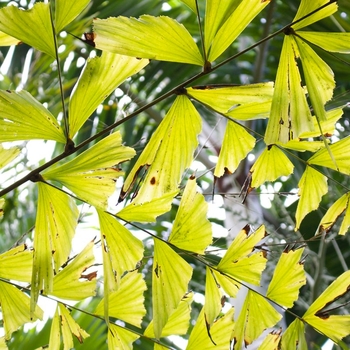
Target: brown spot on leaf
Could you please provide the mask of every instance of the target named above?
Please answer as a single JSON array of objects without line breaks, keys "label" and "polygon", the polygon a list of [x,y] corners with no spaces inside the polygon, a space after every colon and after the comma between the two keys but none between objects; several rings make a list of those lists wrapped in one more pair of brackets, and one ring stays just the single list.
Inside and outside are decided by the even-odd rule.
[{"label": "brown spot on leaf", "polygon": [[150,181],[151,186],[152,185],[155,185],[156,181],[156,178],[154,177],[152,177]]},{"label": "brown spot on leaf", "polygon": [[94,47],[95,47],[94,39],[96,38],[96,34],[94,33],[84,33],[85,42],[90,45]]},{"label": "brown spot on leaf", "polygon": [[97,277],[97,271],[95,271],[84,275],[84,274],[80,275],[82,276],[80,277],[88,280],[91,281]]}]

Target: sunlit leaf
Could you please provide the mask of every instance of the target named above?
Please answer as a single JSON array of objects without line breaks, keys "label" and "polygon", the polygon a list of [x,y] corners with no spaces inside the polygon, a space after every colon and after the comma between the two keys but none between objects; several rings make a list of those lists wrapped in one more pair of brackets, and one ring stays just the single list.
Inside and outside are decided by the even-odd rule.
[{"label": "sunlit leaf", "polygon": [[176,253],[165,243],[159,240],[154,240],[154,254],[152,272],[152,293],[154,332],[156,338],[159,339],[161,337],[162,331],[172,313],[176,310],[182,298],[187,291],[189,281],[192,275],[192,267],[180,256]]},{"label": "sunlit leaf", "polygon": [[73,338],[73,334],[78,340],[81,344],[85,338],[89,337],[89,334],[79,326],[72,317],[69,312],[64,305],[58,304],[60,315],[61,328],[63,340],[64,347],[62,349],[67,350],[74,348]]},{"label": "sunlit leaf", "polygon": [[344,138],[339,141],[332,144],[329,147],[333,156],[336,161],[336,167],[327,149],[323,149],[314,154],[308,161],[309,164],[318,165],[330,168],[341,172],[345,174],[350,175],[350,157],[347,155],[350,150],[350,136]]},{"label": "sunlit leaf", "polygon": [[269,101],[271,101],[273,93],[273,82],[267,82],[265,83],[251,84],[239,86],[234,86],[218,87],[212,86],[194,87],[186,88],[187,94],[192,97],[219,112],[224,114],[230,111],[233,107],[251,103],[263,103]]},{"label": "sunlit leaf", "polygon": [[[7,46],[16,45],[21,43],[20,40],[17,39],[3,32],[0,32],[0,46]],[[1,346],[0,348],[1,350]]]},{"label": "sunlit leaf", "polygon": [[305,249],[285,250],[282,254],[275,268],[274,273],[266,294],[268,298],[285,307],[291,308],[298,297],[300,288],[306,284],[306,279],[303,264],[300,260]]},{"label": "sunlit leaf", "polygon": [[[144,299],[143,292],[147,289],[146,284],[141,274],[135,271],[126,274],[121,280],[119,288],[114,292],[110,293],[109,298],[109,315],[113,317],[134,325],[140,327],[143,316],[146,314],[146,310],[144,306]],[[101,300],[95,311],[95,314],[100,315],[104,315],[104,300]]]},{"label": "sunlit leaf", "polygon": [[264,149],[264,150],[260,155],[253,165],[250,171],[252,173],[252,177],[251,188],[257,188],[266,181],[273,181],[282,176],[287,176],[293,173],[294,166],[285,154],[276,146],[272,145]]},{"label": "sunlit leaf", "polygon": [[168,193],[160,197],[147,202],[142,203],[138,203],[132,202],[121,210],[115,215],[122,219],[131,222],[142,222],[146,223],[155,222],[157,217],[165,213],[170,211],[172,202],[178,191],[177,189],[176,191]]},{"label": "sunlit leaf", "polygon": [[[172,335],[182,335],[186,334],[188,329],[190,325],[191,311],[191,304],[193,300],[194,294],[193,292],[189,292],[182,298],[178,307],[169,318],[168,321],[162,331],[161,337],[166,337]],[[152,320],[147,327],[144,333],[145,336],[153,338],[154,337],[153,320]]]},{"label": "sunlit leaf", "polygon": [[339,231],[339,235],[343,235],[347,232],[350,225],[350,206],[349,208],[350,191],[341,197],[335,202],[331,206],[323,217],[318,228],[318,233],[323,231],[329,232],[341,214],[345,211],[344,218]]},{"label": "sunlit leaf", "polygon": [[80,300],[95,295],[96,291],[96,270],[90,273],[84,274],[85,270],[92,266],[95,260],[93,252],[94,243],[90,242],[72,261],[55,275],[53,281],[53,289],[50,294],[62,299],[73,300]]},{"label": "sunlit leaf", "polygon": [[186,96],[181,95],[177,97],[171,108],[157,129],[154,133],[126,179],[121,194],[121,199],[128,192],[141,168],[145,166],[148,167],[147,173],[144,178],[144,181],[134,201],[136,203],[141,203],[148,202],[153,199],[161,197],[165,194],[177,190],[182,175],[185,168],[189,167],[193,159],[193,153],[198,144],[197,136],[201,130],[201,119],[199,114],[190,101]]},{"label": "sunlit leaf", "polygon": [[119,55],[104,51],[100,57],[89,58],[72,93],[69,106],[69,135],[71,139],[81,127],[87,119],[93,112],[117,87],[121,83],[130,76],[135,74],[148,64],[149,60],[142,60],[135,58]]},{"label": "sunlit leaf", "polygon": [[262,240],[266,235],[265,226],[260,226],[256,231],[250,234],[246,229],[241,230],[229,247],[227,251],[217,267],[218,270],[231,276],[238,281],[244,281],[255,285],[259,285],[262,271],[266,268],[266,259],[263,253],[258,251],[259,252],[252,253],[256,244]]},{"label": "sunlit leaf", "polygon": [[58,306],[57,306],[55,314],[52,320],[52,322],[50,331],[49,346],[49,350],[60,350],[61,338],[60,320],[60,316],[58,310],[59,310]]},{"label": "sunlit leaf", "polygon": [[29,10],[25,11],[15,6],[9,6],[1,8],[0,13],[0,30],[9,35],[39,50],[44,52],[53,57],[55,57],[55,53],[54,38],[50,18],[49,3],[38,2]]},{"label": "sunlit leaf", "polygon": [[135,155],[135,151],[131,148],[122,145],[121,136],[119,130],[103,139],[96,144],[73,159],[60,166],[51,168],[42,174],[45,180],[53,180],[58,181],[71,190],[83,200],[99,208],[104,209],[107,207],[107,199],[115,190],[115,182],[117,178],[123,174],[116,166],[120,163],[131,158]]},{"label": "sunlit leaf", "polygon": [[114,325],[115,324],[109,324],[108,331],[108,349],[111,350],[119,349],[128,350],[132,350],[133,348],[133,342],[137,340],[139,337],[138,335],[122,327]]},{"label": "sunlit leaf", "polygon": [[223,141],[216,167],[215,166],[214,176],[221,177],[226,172],[230,173],[234,173],[240,163],[254,147],[256,139],[248,133],[243,127],[236,123],[228,120]]},{"label": "sunlit leaf", "polygon": [[300,29],[331,15],[336,12],[338,7],[336,2],[332,2],[328,0],[315,0],[311,1],[307,0],[302,0],[295,17],[293,22],[300,19],[305,16],[309,14],[327,3],[330,4],[322,9],[316,12],[292,26],[294,30]]},{"label": "sunlit leaf", "polygon": [[30,300],[28,296],[20,291],[14,286],[4,282],[0,282],[0,300],[3,323],[5,334],[5,339],[10,339],[12,333],[25,323],[32,322],[43,318],[43,312],[37,305],[32,313],[30,311]]},{"label": "sunlit leaf", "polygon": [[66,141],[63,131],[52,114],[41,104],[25,90],[18,91],[8,90],[0,90],[0,141],[7,141],[26,140],[37,139],[54,140],[63,143]]},{"label": "sunlit leaf", "polygon": [[297,350],[308,350],[308,348],[305,336],[305,328],[304,324],[301,320],[297,319],[295,319],[288,327],[282,336],[282,349],[287,349],[290,347]]},{"label": "sunlit leaf", "polygon": [[19,281],[26,282],[30,283],[31,280],[33,259],[33,251],[29,250],[25,244],[22,244],[1,254],[0,257],[0,277],[6,279]]},{"label": "sunlit leaf", "polygon": [[175,62],[189,63],[202,66],[204,62],[200,52],[195,42],[185,27],[173,19],[165,16],[155,17],[148,15],[143,15],[139,19],[120,16],[116,18],[98,19],[94,19],[94,32],[96,36],[94,41],[98,49],[104,50],[128,56]]},{"label": "sunlit leaf", "polygon": [[307,165],[306,169],[301,178],[298,185],[299,189],[298,195],[300,197],[296,212],[296,230],[300,227],[300,223],[306,215],[312,211],[317,209],[321,200],[322,196],[326,194],[328,190],[327,182],[327,178],[319,172]]},{"label": "sunlit leaf", "polygon": [[261,344],[258,349],[259,350],[278,350],[280,349],[280,345],[281,337],[280,331],[277,332],[273,331],[266,336]]},{"label": "sunlit leaf", "polygon": [[197,192],[197,187],[196,178],[191,176],[188,181],[182,196],[182,198],[174,221],[172,230],[168,240],[172,244],[179,248],[200,254],[204,254],[204,251],[212,241],[212,230],[210,221],[207,218],[208,205],[205,201],[204,196]]},{"label": "sunlit leaf", "polygon": [[248,289],[248,293],[246,297],[240,313],[237,319],[235,319],[234,337],[235,341],[235,345],[234,349],[241,349],[243,341],[246,346],[250,344],[261,335],[262,332],[268,328],[273,327],[282,317],[265,298],[254,291]]},{"label": "sunlit leaf", "polygon": [[324,147],[325,145],[323,141],[303,141],[295,139],[293,140],[289,140],[287,143],[281,144],[279,142],[275,143],[280,146],[287,149],[291,149],[300,152],[304,152],[306,151],[315,152]]},{"label": "sunlit leaf", "polygon": [[4,149],[2,145],[0,143],[0,169],[2,168],[9,163],[18,156],[21,150],[17,147],[13,147],[8,149]]},{"label": "sunlit leaf", "polygon": [[196,9],[196,0],[180,0],[189,7],[192,11],[196,13],[197,12]]},{"label": "sunlit leaf", "polygon": [[322,48],[327,51],[333,52],[346,53],[350,53],[350,33],[343,33],[317,32],[299,31],[297,35],[306,40]]},{"label": "sunlit leaf", "polygon": [[78,0],[73,1],[67,0],[55,0],[55,29],[58,34],[62,29],[76,18],[90,2],[89,0]]},{"label": "sunlit leaf", "polygon": [[217,59],[231,44],[241,33],[246,27],[263,9],[271,0],[243,0],[216,33],[211,43],[208,59],[211,62]]},{"label": "sunlit leaf", "polygon": [[0,198],[0,219],[4,214],[4,210],[5,200],[4,198]]},{"label": "sunlit leaf", "polygon": [[212,270],[213,275],[215,279],[217,282],[226,293],[231,297],[236,297],[237,293],[241,287],[241,284],[234,279],[230,278],[230,277],[220,273],[215,270]]},{"label": "sunlit leaf", "polygon": [[39,182],[38,187],[39,192],[38,197],[38,205],[34,237],[34,250],[33,269],[31,285],[32,309],[37,301],[39,291],[43,291],[46,295],[53,291],[53,281],[54,269],[58,272],[59,267],[66,262],[71,249],[72,240],[78,220],[78,210],[73,199],[66,194],[46,184]]},{"label": "sunlit leaf", "polygon": [[204,313],[204,308],[203,308],[199,315],[196,323],[190,335],[190,336],[186,350],[191,350],[213,350],[211,349],[220,350],[227,350],[230,346],[231,334],[234,327],[234,323],[233,319],[234,309],[232,308],[223,316],[215,321],[213,325],[210,330],[211,339],[208,335]]},{"label": "sunlit leaf", "polygon": [[240,105],[235,106],[234,108],[229,110],[225,115],[229,116],[232,119],[245,121],[246,120],[265,119],[270,116],[271,106],[272,99],[265,102],[253,102],[247,103]]},{"label": "sunlit leaf", "polygon": [[308,309],[303,316],[303,320],[304,320],[313,327],[337,343],[346,336],[350,334],[350,315],[331,315],[331,309],[330,304],[349,291],[349,285],[350,271],[346,271],[335,280],[314,302]]}]

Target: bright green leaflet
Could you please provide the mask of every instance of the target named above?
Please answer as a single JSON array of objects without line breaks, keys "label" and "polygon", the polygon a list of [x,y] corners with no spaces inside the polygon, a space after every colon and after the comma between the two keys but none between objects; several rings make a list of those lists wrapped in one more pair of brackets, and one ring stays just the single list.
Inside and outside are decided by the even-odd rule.
[{"label": "bright green leaflet", "polygon": [[132,350],[133,348],[132,343],[138,339],[139,337],[138,335],[123,328],[110,323],[109,325],[108,332],[108,349],[110,350],[119,349],[128,350]]},{"label": "bright green leaflet", "polygon": [[7,165],[9,163],[18,156],[21,150],[17,147],[13,147],[9,149],[4,149],[2,145],[0,143],[0,169]]},{"label": "bright green leaflet", "polygon": [[308,347],[306,342],[305,333],[305,328],[304,324],[301,320],[297,319],[295,319],[288,327],[282,336],[282,349],[288,349],[289,346],[291,346],[297,350],[308,350]]},{"label": "bright green leaflet", "polygon": [[3,32],[0,32],[0,46],[7,46],[16,45],[20,43],[20,40],[17,39]]},{"label": "bright green leaflet", "polygon": [[196,0],[180,0],[189,7],[192,11],[196,13]]},{"label": "bright green leaflet", "polygon": [[337,33],[321,32],[317,32],[299,31],[298,34],[301,38],[306,40],[318,46],[327,51],[333,52],[337,52],[346,54],[350,53],[350,33]]},{"label": "bright green leaflet", "polygon": [[52,320],[52,324],[51,325],[49,342],[50,350],[60,350],[61,340],[61,335],[60,320],[59,311],[58,305],[57,305],[55,314]]},{"label": "bright green leaflet", "polygon": [[202,66],[204,62],[200,52],[196,44],[191,36],[184,26],[173,19],[165,16],[155,17],[148,15],[143,15],[139,19],[133,18],[122,17],[94,20],[94,31],[96,35],[95,42],[96,48],[128,56],[175,62],[186,63]]},{"label": "bright green leaflet", "polygon": [[56,32],[59,32],[79,15],[90,2],[89,0],[77,0],[73,1],[69,0],[55,0],[55,28]]},{"label": "bright green leaflet", "polygon": [[280,332],[276,331],[278,332],[273,331],[265,337],[258,349],[259,350],[274,350],[278,349],[281,338]]}]

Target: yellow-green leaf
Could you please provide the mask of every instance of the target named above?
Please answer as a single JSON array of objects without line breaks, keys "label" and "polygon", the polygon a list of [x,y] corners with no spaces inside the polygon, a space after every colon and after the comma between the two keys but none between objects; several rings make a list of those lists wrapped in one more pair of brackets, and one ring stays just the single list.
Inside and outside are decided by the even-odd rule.
[{"label": "yellow-green leaf", "polygon": [[5,200],[4,198],[0,198],[0,218],[2,217],[4,213],[4,209],[3,209],[5,204]]},{"label": "yellow-green leaf", "polygon": [[267,291],[267,297],[280,305],[291,308],[298,297],[300,288],[306,284],[306,280],[304,268],[301,259],[304,249],[299,249],[295,250],[291,249],[292,250],[285,250],[282,254],[275,268],[275,270]]},{"label": "yellow-green leaf", "polygon": [[98,208],[105,209],[107,206],[107,199],[115,190],[115,180],[123,174],[119,169],[115,168],[116,165],[135,156],[135,151],[131,148],[122,145],[121,136],[119,130],[103,139],[96,144],[73,159],[62,165],[51,168],[42,174],[44,179],[58,181],[71,190],[80,198]]},{"label": "yellow-green leaf", "polygon": [[63,131],[55,118],[48,110],[26,91],[23,90],[18,92],[13,90],[0,90],[0,141],[12,141],[38,139],[52,140],[65,143],[66,140]]},{"label": "yellow-green leaf", "polygon": [[249,233],[246,228],[240,231],[230,246],[217,267],[218,270],[231,276],[237,281],[244,281],[255,285],[259,285],[262,271],[266,268],[266,259],[262,252],[253,252],[255,245],[263,239],[266,235],[265,227],[262,225],[254,232],[250,234]]},{"label": "yellow-green leaf", "polygon": [[96,36],[94,41],[98,49],[104,50],[128,56],[175,62],[188,63],[202,66],[204,62],[200,52],[195,42],[186,28],[175,20],[165,16],[155,17],[148,15],[143,15],[139,19],[120,16],[116,18],[98,19],[94,19],[94,32]]},{"label": "yellow-green leaf", "polygon": [[208,59],[211,62],[217,59],[231,44],[241,33],[247,26],[268,4],[271,0],[243,0],[216,33],[211,43]]},{"label": "yellow-green leaf", "polygon": [[280,146],[287,149],[291,149],[300,152],[304,152],[306,151],[315,152],[324,147],[325,145],[323,141],[303,141],[296,139],[292,140],[290,140],[284,144],[280,144],[279,142],[275,143]]},{"label": "yellow-green leaf", "polygon": [[192,275],[192,267],[180,256],[176,253],[165,243],[159,240],[154,240],[154,253],[152,273],[152,293],[154,332],[156,338],[159,339],[161,337],[162,331],[172,313],[176,310],[182,298],[187,291],[189,281]]},{"label": "yellow-green leaf", "polygon": [[194,87],[186,88],[188,95],[205,104],[217,111],[224,114],[228,113],[233,107],[246,104],[255,103],[263,103],[269,101],[271,101],[273,93],[273,82],[267,82],[265,83],[250,84],[241,86],[213,87]]},{"label": "yellow-green leaf", "polygon": [[318,165],[330,168],[341,172],[345,174],[350,175],[350,157],[347,155],[350,150],[350,135],[333,144],[329,146],[331,152],[336,162],[337,168],[335,165],[327,149],[323,149],[314,154],[308,161],[309,164]]},{"label": "yellow-green leaf", "polygon": [[252,178],[251,187],[254,188],[258,187],[266,181],[274,181],[278,178],[282,176],[287,176],[293,173],[294,166],[285,154],[276,146],[273,145],[266,148],[260,155],[252,167],[250,171],[252,174]]},{"label": "yellow-green leaf", "polygon": [[93,251],[94,243],[90,242],[72,261],[55,275],[53,281],[53,289],[50,294],[62,299],[73,300],[81,300],[88,297],[96,295],[96,271],[84,274],[84,271],[91,267],[95,261]]},{"label": "yellow-green leaf", "polygon": [[120,326],[115,325],[110,323],[108,329],[108,349],[111,350],[122,350],[132,350],[133,348],[133,342],[137,340],[139,337],[138,335]]},{"label": "yellow-green leaf", "polygon": [[0,11],[0,30],[9,35],[39,50],[44,52],[53,57],[55,57],[55,51],[54,38],[50,18],[49,3],[44,3],[40,2],[35,4],[31,9],[25,11],[15,6],[11,6],[3,7]]},{"label": "yellow-green leaf", "polygon": [[214,176],[221,177],[226,172],[233,173],[237,168],[239,164],[247,155],[254,147],[256,139],[248,133],[243,127],[236,123],[232,121],[227,121],[227,124],[222,145],[216,167],[215,166]]},{"label": "yellow-green leaf", "polygon": [[226,293],[231,297],[235,298],[237,294],[237,293],[241,287],[241,284],[234,279],[233,279],[228,276],[226,276],[214,270],[212,270],[213,276],[217,282]]},{"label": "yellow-green leaf", "polygon": [[101,56],[88,59],[85,67],[71,95],[69,107],[69,135],[71,139],[81,127],[87,119],[100,104],[126,79],[130,76],[135,74],[148,64],[150,60],[139,59],[120,55],[107,52],[103,52]]},{"label": "yellow-green leaf", "polygon": [[147,173],[135,199],[135,203],[142,203],[151,201],[152,199],[161,197],[165,194],[177,190],[180,181],[184,170],[191,165],[193,158],[193,154],[198,144],[197,136],[201,130],[201,118],[194,106],[186,96],[181,95],[177,97],[171,108],[153,135],[126,179],[121,194],[121,199],[128,192],[141,168],[147,166],[148,168]]},{"label": "yellow-green leaf", "polygon": [[61,340],[60,320],[60,316],[58,310],[59,310],[57,305],[55,314],[52,320],[49,342],[49,350],[60,350]]},{"label": "yellow-green leaf", "polygon": [[205,201],[204,196],[197,192],[197,184],[194,176],[189,178],[181,199],[180,205],[174,221],[172,231],[169,237],[168,241],[172,244],[181,249],[191,251],[199,254],[203,254],[208,245],[212,242],[212,231],[211,224],[207,218],[208,205]]},{"label": "yellow-green leaf", "polygon": [[270,116],[272,98],[265,102],[253,102],[247,103],[240,105],[235,106],[231,111],[231,109],[225,114],[233,119],[238,120],[244,120],[265,119]]},{"label": "yellow-green leaf", "polygon": [[331,311],[328,311],[330,307],[326,308],[341,296],[349,291],[349,287],[350,271],[346,271],[335,280],[314,302],[309,308],[303,316],[303,320],[304,320],[313,327],[337,343],[346,336],[350,334],[350,315],[330,315]]},{"label": "yellow-green leaf", "polygon": [[181,0],[181,2],[182,2],[188,6],[192,11],[196,13],[197,12],[196,9],[196,1],[194,0]]},{"label": "yellow-green leaf", "polygon": [[231,333],[234,327],[234,323],[233,319],[234,309],[232,308],[223,316],[215,321],[213,325],[210,329],[210,334],[211,338],[209,338],[204,314],[204,308],[202,308],[195,325],[190,335],[189,341],[186,350],[199,350],[197,349],[205,350],[226,350],[230,348]]},{"label": "yellow-green leaf", "polygon": [[278,332],[273,331],[266,336],[261,344],[258,349],[259,350],[279,350],[280,348],[279,343],[280,345],[281,337],[281,331],[276,331]]},{"label": "yellow-green leaf", "polygon": [[55,29],[57,33],[61,31],[64,27],[74,20],[84,9],[88,5],[90,1],[88,0],[77,0],[73,1],[69,0],[55,0]]},{"label": "yellow-green leaf", "polygon": [[305,328],[304,324],[301,320],[297,319],[295,319],[288,327],[282,336],[282,349],[287,349],[290,347],[297,350],[308,350],[308,347],[306,342],[305,333]]},{"label": "yellow-green leaf", "polygon": [[0,350],[8,350],[7,343],[6,345],[5,337],[0,337]]},{"label": "yellow-green leaf", "polygon": [[37,301],[39,291],[42,290],[46,295],[53,291],[53,281],[54,269],[58,272],[59,267],[66,262],[71,249],[71,244],[77,223],[79,213],[74,200],[66,194],[46,184],[39,182],[38,187],[39,192],[38,197],[38,205],[34,237],[34,248],[33,269],[31,285],[32,289],[32,309]]},{"label": "yellow-green leaf", "polygon": [[60,312],[60,316],[61,328],[63,338],[64,350],[71,350],[74,346],[73,339],[72,335],[74,335],[78,340],[81,344],[85,338],[89,337],[88,333],[82,329],[80,327],[75,321],[72,317],[69,312],[63,304],[57,304]]},{"label": "yellow-green leaf", "polygon": [[[7,46],[16,45],[20,44],[20,40],[17,39],[3,32],[0,32],[0,46]],[[1,350],[1,346],[0,348]]]},{"label": "yellow-green leaf", "polygon": [[33,259],[33,251],[29,250],[25,244],[22,244],[1,254],[0,257],[0,277],[6,279],[19,281],[26,282],[30,283],[31,280]]},{"label": "yellow-green leaf", "polygon": [[165,213],[170,211],[173,198],[175,197],[179,190],[175,190],[177,191],[170,192],[160,197],[147,202],[142,203],[138,203],[132,202],[117,213],[116,216],[124,220],[131,222],[142,222],[146,223],[155,222],[157,217]]},{"label": "yellow-green leaf", "polygon": [[248,289],[248,293],[246,297],[240,313],[238,317],[235,321],[234,336],[236,342],[234,349],[241,349],[243,341],[246,346],[250,344],[261,335],[262,332],[268,328],[273,327],[282,317],[265,298],[254,291]]},{"label": "yellow-green leaf", "polygon": [[301,38],[306,40],[318,46],[327,51],[333,52],[346,53],[350,53],[350,33],[337,33],[323,32],[319,32],[299,31],[298,34]]},{"label": "yellow-green leaf", "polygon": [[3,323],[5,334],[5,339],[10,339],[12,333],[25,323],[32,322],[43,318],[43,312],[37,305],[31,314],[30,311],[30,300],[28,296],[20,291],[14,286],[4,282],[0,282],[0,300]]},{"label": "yellow-green leaf", "polygon": [[336,12],[338,7],[336,2],[332,2],[332,3],[328,0],[312,0],[314,1],[306,0],[302,0],[299,7],[296,15],[293,22],[300,19],[314,11],[327,3],[330,4],[322,9],[316,12],[292,26],[293,29],[296,30],[300,29],[331,15]]},{"label": "yellow-green leaf", "polygon": [[[141,273],[134,271],[126,274],[121,280],[119,288],[114,292],[110,293],[109,298],[109,315],[138,327],[140,327],[143,316],[146,314],[146,310],[144,306],[144,298],[143,294],[147,287]],[[94,314],[100,315],[104,315],[104,300],[101,300],[96,309]]]},{"label": "yellow-green leaf", "polygon": [[8,149],[4,149],[2,145],[0,143],[0,169],[2,168],[9,163],[18,156],[21,150],[17,147],[13,147]]},{"label": "yellow-green leaf", "polygon": [[[166,337],[172,335],[182,335],[186,334],[190,324],[191,312],[191,304],[193,300],[194,294],[193,292],[189,292],[182,298],[178,307],[169,318],[168,321],[162,331],[161,337]],[[144,333],[145,336],[153,338],[154,337],[153,320],[152,320],[147,327]]]},{"label": "yellow-green leaf", "polygon": [[307,165],[306,169],[301,178],[298,185],[299,189],[298,195],[300,197],[296,212],[296,224],[295,231],[299,228],[301,222],[306,215],[312,211],[317,209],[321,200],[322,196],[326,194],[328,190],[327,182],[327,178],[319,172]]},{"label": "yellow-green leaf", "polygon": [[321,221],[319,225],[318,232],[324,231],[329,232],[340,215],[345,211],[345,213],[343,221],[339,231],[339,235],[344,235],[347,231],[350,225],[350,206],[349,208],[350,191],[341,197],[335,202],[332,205],[327,211]]}]

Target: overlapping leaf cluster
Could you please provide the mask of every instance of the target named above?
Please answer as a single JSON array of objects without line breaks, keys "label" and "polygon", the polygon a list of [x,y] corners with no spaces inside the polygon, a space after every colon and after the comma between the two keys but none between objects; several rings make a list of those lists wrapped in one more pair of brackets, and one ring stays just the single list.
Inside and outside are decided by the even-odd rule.
[{"label": "overlapping leaf cluster", "polygon": [[[350,53],[350,33],[313,33],[301,29],[337,11],[336,2],[302,0],[293,24],[283,29],[284,39],[276,81],[239,86],[197,88],[185,85],[176,90],[176,99],[125,179],[120,195],[121,202],[133,191],[133,200],[117,213],[108,212],[108,199],[115,191],[117,178],[124,174],[118,165],[133,158],[137,152],[122,143],[120,132],[114,131],[84,152],[67,160],[80,147],[73,144],[74,137],[97,107],[125,80],[146,67],[150,59],[203,66],[203,75],[211,71],[222,54],[269,2],[258,0],[224,1],[206,0],[202,53],[186,28],[172,18],[144,15],[137,19],[122,17],[94,20],[94,43],[102,55],[88,60],[68,100],[68,114],[61,123],[27,91],[0,91],[0,141],[43,139],[66,144],[66,149],[59,159],[65,161],[45,167],[30,178],[37,183],[38,198],[33,249],[21,245],[0,255],[0,300],[5,334],[2,347],[20,325],[44,317],[37,303],[39,295],[77,301],[96,296],[96,274],[92,241],[78,255],[71,257],[72,240],[78,224],[77,199],[95,207],[98,214],[103,268],[103,297],[94,312],[95,317],[103,317],[108,325],[108,345],[110,349],[130,349],[139,336],[155,339],[155,349],[162,348],[160,339],[171,335],[183,335],[188,331],[193,293],[187,290],[193,271],[189,257],[206,266],[205,303],[189,337],[187,349],[228,349],[231,342],[237,350],[253,342],[267,329],[277,325],[283,316],[270,302],[286,310],[293,306],[306,280],[303,263],[303,248],[286,248],[280,257],[266,291],[258,291],[267,262],[267,254],[262,248],[267,235],[264,225],[253,231],[247,226],[241,230],[216,265],[205,258],[207,250],[212,243],[212,228],[207,216],[207,204],[198,190],[194,174],[187,181],[168,239],[155,236],[152,269],[152,302],[153,320],[143,332],[140,325],[146,312],[144,304],[145,280],[138,267],[144,253],[143,243],[124,226],[122,222],[154,222],[158,216],[169,211],[185,171],[191,165],[202,126],[201,117],[194,104],[195,100],[227,118],[227,125],[214,175],[220,178],[225,172],[233,173],[254,147],[256,140],[240,123],[247,120],[269,118],[264,140],[266,147],[251,168],[249,191],[268,181],[292,174],[294,166],[288,156],[288,150],[315,152],[307,161],[305,171],[299,182],[300,198],[296,215],[296,230],[307,213],[317,208],[322,197],[328,190],[326,177],[319,171],[318,165],[349,175],[349,158],[343,150],[350,148],[348,137],[330,145],[325,136],[332,134],[336,122],[342,115],[341,108],[326,112],[324,106],[332,96],[335,84],[331,69],[314,51],[309,43],[331,52]],[[56,35],[87,7],[88,1],[55,0],[54,12],[49,3],[37,3],[27,12],[10,5],[0,11],[0,44],[7,45],[24,42],[57,59]],[[332,315],[324,308],[348,291],[349,270],[337,278],[312,305],[285,330],[268,334],[260,345],[260,349],[292,348],[306,349],[305,322],[337,343],[350,332],[350,315]],[[81,343],[88,335],[74,320],[65,304],[58,302],[50,333],[50,348],[59,350],[61,341],[66,349],[73,348],[73,334]],[[348,192],[328,210],[320,225],[320,231],[329,231],[340,214],[346,211],[339,234],[345,234],[349,225]],[[226,296],[235,298],[242,289],[248,290],[239,313],[233,309],[223,312],[222,300]],[[0,146],[1,165],[4,166],[18,155],[18,148],[5,149]],[[136,191],[132,188],[142,168],[147,169]],[[192,11],[197,12],[196,1],[184,1]],[[313,116],[308,104],[308,98],[313,108]],[[30,291],[30,297],[19,288]]]}]

